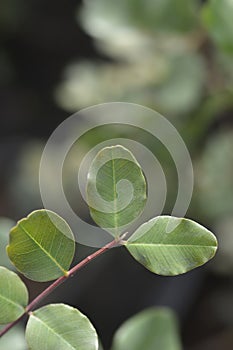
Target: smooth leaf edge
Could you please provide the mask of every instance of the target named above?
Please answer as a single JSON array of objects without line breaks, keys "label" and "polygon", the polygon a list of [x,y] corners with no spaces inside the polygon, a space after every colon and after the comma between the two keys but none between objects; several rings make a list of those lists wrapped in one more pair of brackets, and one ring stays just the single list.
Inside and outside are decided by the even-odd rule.
[{"label": "smooth leaf edge", "polygon": [[[50,210],[46,209],[36,209],[31,212],[25,217],[17,221],[16,225],[11,228],[9,235],[11,238],[11,234],[16,234],[16,232],[14,232],[17,228],[19,226],[25,221],[29,219],[33,215],[38,212],[41,212],[50,213],[53,215],[55,215],[69,227],[69,230],[71,235],[70,240],[72,240],[74,244],[73,245],[72,257],[70,259],[69,266],[71,266],[75,253],[75,242],[74,235],[69,225],[66,221],[66,220],[56,213]],[[9,243],[6,247],[6,252],[12,265],[16,268],[16,270],[31,280],[33,280],[26,275],[24,271],[20,270],[14,263],[11,259],[9,254],[10,246],[10,241]],[[59,269],[62,273],[60,276],[67,276],[68,272],[69,271],[64,269],[60,266],[61,265],[54,262],[54,259],[51,259],[54,263]],[[49,281],[52,279],[44,281],[37,281],[40,282],[44,282]],[[51,258],[49,254],[45,253],[49,258]],[[44,249],[41,250],[44,252]]]},{"label": "smooth leaf edge", "polygon": [[15,321],[16,320],[24,314],[29,301],[29,293],[27,287],[20,277],[14,272],[3,266],[0,266],[0,271],[3,270],[7,271],[8,274],[14,277],[18,284],[22,289],[24,293],[24,297],[25,299],[23,304],[19,304],[10,300],[9,298],[3,297],[1,298],[7,299],[10,303],[15,305],[20,309],[22,310],[21,314],[17,314],[19,315],[15,318],[8,321],[4,323],[0,323],[0,325],[4,325]]},{"label": "smooth leaf edge", "polygon": [[[31,319],[35,318],[44,324],[39,318],[35,316],[36,313],[41,310],[52,307],[56,308],[58,306],[62,306],[70,310],[77,311],[82,318],[89,322],[89,326],[95,334],[96,335],[96,339],[95,350],[98,350],[99,348],[99,340],[97,332],[91,321],[90,322],[89,318],[78,309],[75,307],[71,306],[67,304],[61,303],[52,303],[45,305],[35,310],[30,312],[25,331],[25,338],[27,342],[28,346],[29,345],[28,338],[28,326]],[[56,335],[60,335],[58,333],[54,332]]]},{"label": "smooth leaf edge", "polygon": [[[96,222],[94,217],[92,211],[95,211],[101,213],[105,213],[101,211],[100,211],[88,204],[90,215],[93,220],[101,229],[105,230],[112,236],[118,239],[122,231],[123,230],[138,219],[142,214],[145,208],[146,203],[148,199],[148,186],[146,177],[140,164],[134,155],[132,151],[120,144],[115,144],[117,145],[108,146],[104,147],[98,151],[92,160],[88,170],[87,179],[91,176],[89,174],[92,166],[94,162],[101,154],[101,153],[107,149],[119,148],[123,149],[124,152],[127,152],[132,159],[125,158],[132,162],[136,164],[136,165],[139,169],[144,182],[145,190],[145,197],[142,201],[144,202],[144,206],[143,209],[135,219],[131,222],[127,224],[120,226],[116,228],[112,227],[102,227]],[[87,180],[86,189],[86,194],[87,198],[89,196],[88,191],[89,193],[88,186],[88,182]],[[110,229],[114,231],[115,229],[116,231],[120,229],[120,232],[116,234],[108,230],[110,230]]]},{"label": "smooth leaf edge", "polygon": [[[121,243],[127,250],[134,259],[135,260],[146,269],[155,274],[163,276],[175,276],[184,274],[194,269],[204,265],[212,259],[215,255],[217,251],[218,247],[218,241],[215,235],[209,230],[205,227],[193,220],[186,218],[182,218],[166,215],[160,215],[162,216],[157,216],[144,223],[136,229],[136,231],[130,236],[128,240],[124,241]],[[187,221],[195,224],[201,228],[201,229],[205,229],[211,237],[215,243],[214,247],[210,245],[208,246],[202,246],[208,248],[212,248],[213,250],[212,254],[204,261],[194,267],[189,267],[191,268],[186,269],[182,272],[178,273],[158,273],[148,267],[147,267],[141,262],[134,257],[130,250],[130,246],[136,245],[130,240],[134,238],[135,240],[144,235],[140,234],[138,238],[137,233],[137,232],[140,228],[149,223],[153,223],[154,220],[157,220],[161,218],[170,218],[174,219],[178,221]],[[135,235],[136,233],[136,237],[135,239]],[[171,245],[174,246],[176,245]],[[192,246],[191,244],[190,247]]]}]

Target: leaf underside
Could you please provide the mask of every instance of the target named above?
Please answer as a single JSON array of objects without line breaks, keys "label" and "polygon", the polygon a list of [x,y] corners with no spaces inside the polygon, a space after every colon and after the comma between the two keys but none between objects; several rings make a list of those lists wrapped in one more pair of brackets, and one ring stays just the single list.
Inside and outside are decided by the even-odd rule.
[{"label": "leaf underside", "polygon": [[18,275],[4,267],[0,266],[0,320],[0,324],[6,324],[14,321],[24,313],[26,306],[28,302],[28,293],[27,289],[25,285],[18,276]]}]

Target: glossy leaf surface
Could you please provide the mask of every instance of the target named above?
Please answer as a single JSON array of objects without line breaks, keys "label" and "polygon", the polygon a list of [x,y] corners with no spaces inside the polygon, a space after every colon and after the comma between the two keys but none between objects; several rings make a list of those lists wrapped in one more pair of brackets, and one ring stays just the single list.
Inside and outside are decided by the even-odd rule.
[{"label": "glossy leaf surface", "polygon": [[26,339],[31,350],[52,350],[56,349],[63,350],[98,350],[98,338],[95,330],[88,318],[75,308],[62,304],[51,304],[37,310],[31,314],[26,329]]},{"label": "glossy leaf surface", "polygon": [[217,241],[214,235],[208,230],[194,221],[187,219],[183,219],[167,216],[159,216],[140,226],[125,244],[126,247],[135,259],[152,272],[162,275],[176,275],[184,273],[197,267],[202,265],[212,258],[215,254],[217,249]]},{"label": "glossy leaf surface", "polygon": [[146,182],[142,170],[131,152],[122,146],[107,147],[101,150],[94,159],[92,163],[88,174],[87,191],[87,195],[88,203],[93,220],[101,227],[106,229],[115,236],[119,236],[123,229],[140,215],[144,208],[146,201]]},{"label": "glossy leaf surface", "polygon": [[14,321],[24,313],[24,309],[28,302],[28,295],[27,288],[18,276],[18,275],[4,267],[0,266],[0,324],[6,324]]},{"label": "glossy leaf surface", "polygon": [[51,211],[43,210],[38,210],[33,212],[26,218],[20,220],[10,233],[10,242],[7,248],[7,252],[10,259],[17,269],[27,277],[27,278],[38,281],[47,281],[55,279],[65,274],[69,268],[73,258],[75,246],[72,232],[67,223],[59,216]]}]

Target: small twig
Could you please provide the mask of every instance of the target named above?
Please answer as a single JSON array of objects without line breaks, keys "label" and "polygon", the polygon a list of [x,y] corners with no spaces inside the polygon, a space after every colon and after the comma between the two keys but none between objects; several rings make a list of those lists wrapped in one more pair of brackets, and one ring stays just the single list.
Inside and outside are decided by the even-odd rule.
[{"label": "small twig", "polygon": [[80,262],[72,268],[66,273],[66,275],[60,277],[35,298],[31,303],[29,303],[25,309],[25,312],[16,320],[8,324],[5,328],[0,331],[0,337],[1,337],[6,333],[14,326],[19,322],[21,321],[24,316],[30,312],[47,296],[66,280],[70,277],[72,277],[78,271],[83,267],[92,261],[97,257],[101,255],[108,250],[116,246],[122,242],[122,238],[124,238],[126,234],[123,234],[122,236],[117,239],[115,239],[87,257]]}]

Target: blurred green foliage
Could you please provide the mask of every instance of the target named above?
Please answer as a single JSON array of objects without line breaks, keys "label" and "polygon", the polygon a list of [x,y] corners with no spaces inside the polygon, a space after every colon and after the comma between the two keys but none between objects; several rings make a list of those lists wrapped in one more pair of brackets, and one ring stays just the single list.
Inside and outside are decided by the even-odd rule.
[{"label": "blurred green foliage", "polygon": [[210,218],[212,222],[223,220],[233,215],[233,151],[233,131],[226,129],[209,138],[204,151],[197,166],[197,182],[199,186],[199,197],[202,210],[204,210],[206,216]]},{"label": "blurred green foliage", "polygon": [[232,41],[233,23],[232,18],[233,4],[231,0],[222,0],[221,2],[217,0],[210,0],[207,4],[203,9],[203,20],[205,24],[210,36],[218,47],[227,53],[233,54],[233,39]]},{"label": "blurred green foliage", "polygon": [[112,350],[153,350],[157,349],[170,350],[181,350],[182,348],[176,316],[169,308],[149,308],[135,315],[123,323],[116,332],[113,339]]},{"label": "blurred green foliage", "polygon": [[233,216],[233,136],[233,130],[224,128],[208,139],[206,146],[201,156],[196,165],[197,172],[198,200],[203,217],[207,218],[215,228],[217,234],[218,234],[220,249],[212,268],[216,271],[221,274],[233,275],[233,236],[232,232]]},{"label": "blurred green foliage", "polygon": [[[84,54],[83,42],[68,40],[83,53],[78,60],[73,56],[61,75],[60,82],[54,92],[56,103],[62,109],[68,112],[75,112],[80,109],[98,103],[113,101],[135,102],[155,109],[171,121],[182,135],[191,153],[193,160],[195,180],[194,197],[188,214],[213,230],[218,236],[220,248],[216,258],[210,268],[221,277],[227,275],[233,278],[233,241],[232,237],[233,217],[233,161],[232,157],[233,139],[232,121],[233,101],[233,0],[118,0],[84,0],[77,10],[76,17],[77,22],[92,41],[98,54],[94,56]],[[64,170],[64,189],[74,208],[85,217],[85,208],[80,208],[82,199],[80,193],[74,190],[73,183],[77,182],[77,175],[75,171],[89,148],[109,137],[131,137],[143,143],[155,153],[165,171],[168,187],[168,199],[165,212],[169,214],[174,198],[170,193],[177,190],[177,176],[168,154],[158,143],[152,145],[151,138],[147,135],[134,130],[112,131],[104,127],[88,134],[86,139],[74,146],[72,154],[67,157]],[[46,39],[48,23],[57,24],[56,11],[46,12],[50,5],[44,5],[47,22],[44,30],[43,22],[36,22],[37,30],[30,32],[28,41],[24,39],[25,32],[29,27],[25,26],[25,22],[35,21],[32,15],[40,6],[34,8],[34,2],[29,6],[27,0],[3,0],[0,5],[0,20],[1,42],[5,42],[13,33],[17,33],[16,42],[21,35],[25,43],[24,50],[33,42],[32,49],[38,57],[45,46],[46,55],[42,57],[41,64],[51,58],[53,50],[60,60],[56,39],[53,47]],[[9,175],[7,191],[13,212],[20,217],[33,209],[41,207],[41,202],[38,183],[38,171],[43,141],[32,140],[17,155],[17,162]],[[0,66],[1,84],[10,83],[17,72],[10,52],[7,47],[0,50]],[[222,318],[230,313],[229,303],[222,297],[225,302],[220,306]],[[38,112],[41,121],[43,116],[46,123],[36,123],[35,130],[48,124],[43,109]],[[38,73],[34,78],[49,73],[38,64]],[[32,75],[37,71],[25,63]],[[29,93],[24,99],[34,104]],[[59,157],[59,150],[54,149],[54,157]],[[48,168],[48,179],[54,183]],[[215,301],[211,310],[215,310],[218,301]],[[59,38],[59,42],[64,43],[64,38]],[[212,291],[210,287],[207,300]],[[215,323],[211,329],[217,329]],[[24,101],[20,106],[23,111]],[[20,79],[25,76],[21,72]],[[221,287],[226,290],[228,285]],[[211,321],[210,316],[206,325]]]},{"label": "blurred green foliage", "polygon": [[0,266],[3,266],[9,269],[13,269],[14,268],[9,259],[6,252],[6,247],[8,243],[9,239],[9,232],[11,228],[15,225],[15,222],[12,220],[8,218],[2,217],[0,217]]},{"label": "blurred green foliage", "polygon": [[77,17],[86,32],[92,36],[98,50],[108,59],[87,61],[73,63],[65,70],[64,80],[56,90],[56,98],[59,104],[69,111],[73,111],[89,105],[115,100],[136,102],[156,109],[170,118],[175,116],[179,119],[182,114],[186,119],[196,112],[214,92],[232,91],[233,75],[228,73],[232,70],[231,50],[232,40],[232,0],[224,0],[224,4],[217,1],[210,1],[204,4],[198,1],[170,0],[157,1],[147,0],[122,0],[118,2],[103,0],[90,1],[86,0],[79,10]]},{"label": "blurred green foliage", "polygon": [[[112,101],[122,101],[139,103],[155,109],[173,122],[177,126],[192,154],[196,181],[194,199],[190,208],[190,215],[194,215],[217,231],[220,240],[227,246],[226,239],[231,236],[228,225],[221,231],[223,217],[230,221],[233,211],[232,154],[233,142],[233,133],[226,125],[232,125],[230,114],[233,108],[233,0],[186,1],[180,0],[165,0],[161,1],[145,0],[123,0],[116,2],[112,0],[85,0],[78,10],[77,19],[92,39],[102,59],[85,60],[71,63],[64,71],[64,79],[56,89],[55,96],[58,104],[68,111],[73,111],[94,104]],[[161,162],[167,170],[167,175],[172,188],[176,187],[173,169],[164,154]],[[219,253],[220,267],[215,270],[228,271],[232,263],[227,259],[221,259],[224,254]],[[153,150],[156,155],[161,153],[161,147],[157,145]],[[175,196],[169,196],[169,202],[173,201]],[[144,144],[151,143],[144,137]]]},{"label": "blurred green foliage", "polygon": [[[126,0],[128,1],[121,0],[117,2],[104,0],[98,0],[94,2],[89,0],[86,0],[82,13],[82,18],[85,28],[91,32],[97,30],[97,36],[101,28],[100,24],[105,25],[105,30],[109,28],[113,25],[120,27],[138,28],[140,30],[155,32],[160,31],[169,31],[184,32],[192,30],[197,24],[198,19],[195,12],[198,2],[194,0],[187,1],[183,0],[160,0],[156,1],[150,0]],[[163,20],[167,17],[167,21]]]},{"label": "blurred green foliage", "polygon": [[[85,0],[77,11],[77,20],[84,30],[92,39],[100,57],[86,58],[69,64],[64,70],[64,78],[56,88],[55,95],[57,103],[66,110],[71,112],[98,103],[113,101],[135,102],[155,109],[175,124],[185,141],[193,157],[196,186],[194,190],[194,199],[189,210],[190,216],[194,215],[214,230],[221,226],[222,218],[231,219],[233,210],[232,156],[233,138],[231,116],[233,108],[233,7],[232,0],[187,1],[183,0],[121,0],[117,2],[112,0]],[[123,137],[136,139],[154,152],[162,165],[168,180],[168,199],[166,203],[165,212],[169,213],[176,195],[177,181],[175,168],[164,149],[158,142],[154,144],[148,134],[131,130],[109,130],[104,127],[90,132],[74,146],[72,155],[67,157],[63,174],[64,188],[74,208],[85,216],[85,207],[77,208],[82,200],[79,192],[74,190],[73,184],[76,180],[76,173],[72,170],[78,167],[89,148],[109,138]],[[38,170],[43,143],[34,141],[25,147],[18,159],[16,170],[10,181],[10,190],[12,201],[20,215],[27,211],[41,206],[38,182]],[[59,156],[55,149],[54,157]],[[228,235],[222,234],[220,240]],[[25,195],[21,196],[22,190]]]}]

